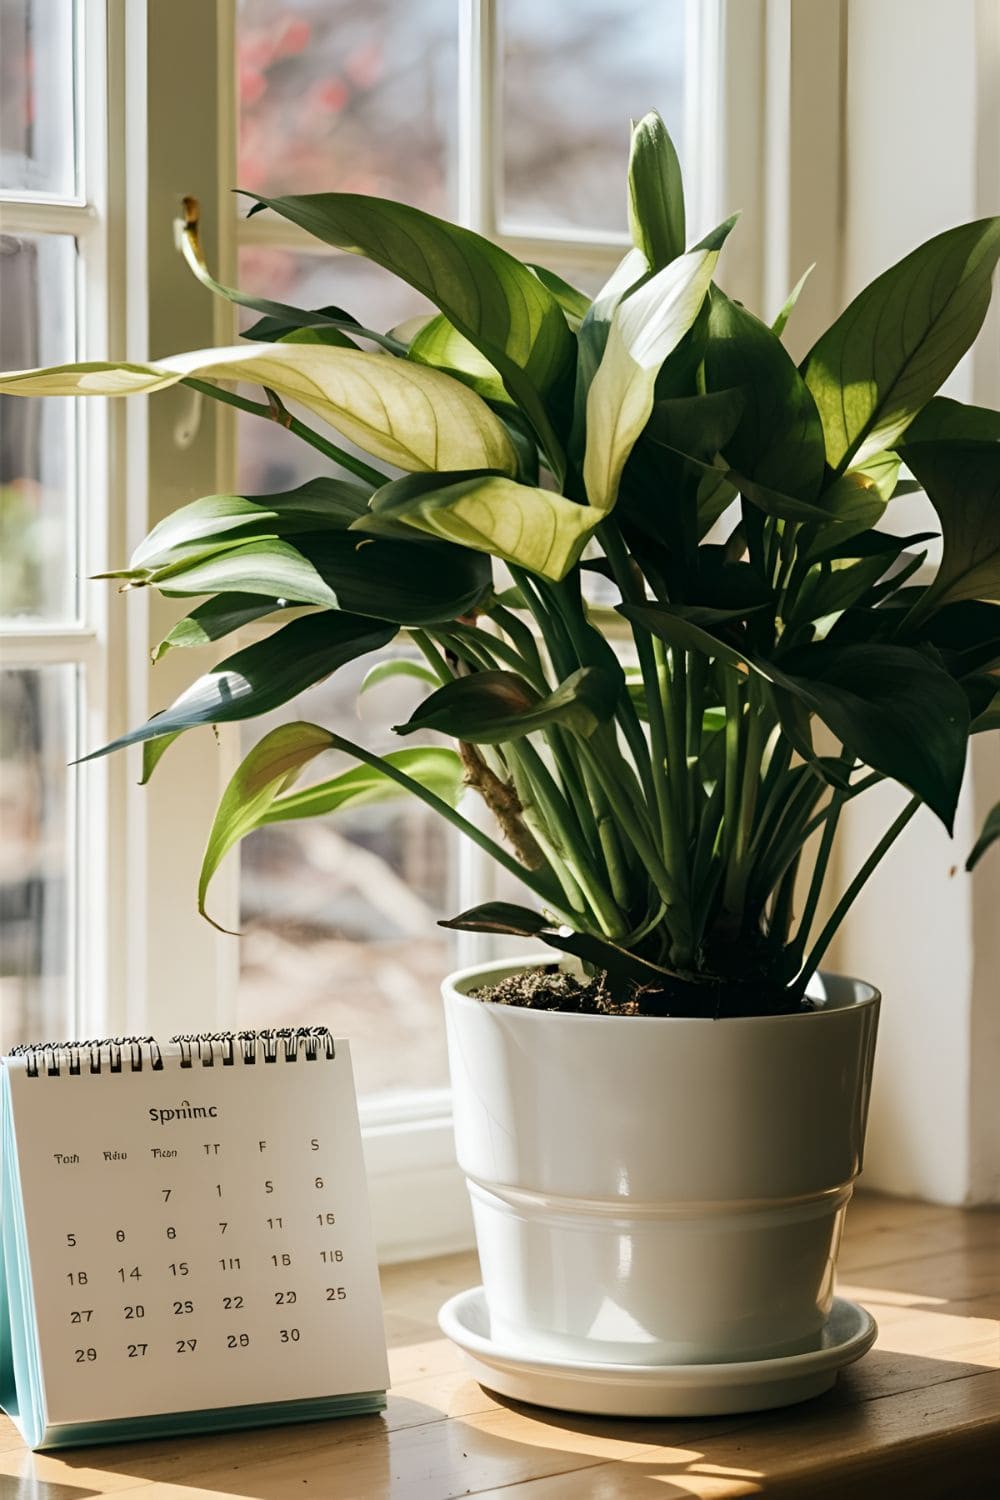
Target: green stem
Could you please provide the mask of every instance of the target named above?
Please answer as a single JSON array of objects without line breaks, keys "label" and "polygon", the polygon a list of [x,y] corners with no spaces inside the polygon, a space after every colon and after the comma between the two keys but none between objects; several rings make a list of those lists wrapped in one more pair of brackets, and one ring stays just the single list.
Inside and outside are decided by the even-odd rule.
[{"label": "green stem", "polygon": [[627,934],[629,924],[603,886],[586,847],[579,838],[559,788],[542,757],[526,737],[511,747],[511,753],[520,761],[545,822],[558,839],[559,849],[606,936],[618,941]]},{"label": "green stem", "polygon": [[330,442],[300,420],[267,404],[257,403],[190,376],[179,383],[221,402],[253,415],[275,422],[357,476],[376,487],[380,487],[388,482],[388,477],[345,450]]},{"label": "green stem", "polygon": [[556,899],[550,879],[544,874],[527,869],[485,833],[442,799],[387,760],[340,735],[331,734],[332,745],[377,770],[422,801],[455,827],[504,868],[546,902]]},{"label": "green stem", "polygon": [[742,727],[742,707],[738,677],[732,670],[723,669],[723,684],[725,707],[725,766],[724,773],[725,785],[723,841],[726,860],[730,858],[735,847],[740,785]]},{"label": "green stem", "polygon": [[410,637],[421,652],[442,685],[446,685],[455,678],[446,661],[442,659],[439,651],[429,636],[423,631],[412,627],[409,631]]},{"label": "green stem", "polygon": [[795,983],[795,989],[799,994],[803,994],[808,981],[816,971],[829,945],[858,895],[885,855],[920,807],[922,799],[914,795],[888,829],[845,891],[804,962]]},{"label": "green stem", "polygon": [[822,891],[838,825],[846,794],[835,792],[825,810],[826,821],[810,880],[809,888],[792,951],[796,971],[801,960],[816,913]]}]

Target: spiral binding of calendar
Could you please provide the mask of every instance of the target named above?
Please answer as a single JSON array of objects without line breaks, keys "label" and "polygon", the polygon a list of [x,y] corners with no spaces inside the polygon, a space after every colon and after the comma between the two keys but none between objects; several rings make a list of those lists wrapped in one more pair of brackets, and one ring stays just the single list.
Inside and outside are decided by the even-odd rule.
[{"label": "spiral binding of calendar", "polygon": [[[331,1060],[335,1058],[335,1043],[328,1027],[309,1027],[175,1034],[168,1041],[178,1048],[180,1068],[232,1066],[238,1057],[243,1065],[267,1064],[296,1062],[301,1056],[307,1063],[321,1057]],[[165,1061],[159,1044],[152,1036],[128,1036],[90,1040],[14,1046],[10,1055],[26,1058],[28,1076],[59,1076],[64,1068],[71,1076],[85,1072],[162,1071]]]}]

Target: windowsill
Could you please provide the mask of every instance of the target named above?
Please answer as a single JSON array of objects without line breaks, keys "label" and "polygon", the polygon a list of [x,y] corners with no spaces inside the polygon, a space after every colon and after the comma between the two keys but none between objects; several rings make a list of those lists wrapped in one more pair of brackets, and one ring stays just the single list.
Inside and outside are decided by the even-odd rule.
[{"label": "windowsill", "polygon": [[754,1494],[851,1495],[851,1500],[881,1500],[893,1493],[915,1500],[984,1493],[1000,1440],[1000,1302],[995,1273],[1000,1211],[964,1211],[862,1194],[849,1209],[840,1290],[870,1306],[881,1326],[873,1353],[843,1373],[833,1393],[784,1412],[708,1420],[606,1421],[497,1402],[467,1376],[458,1351],[439,1335],[434,1317],[441,1300],[478,1278],[475,1257],[469,1252],[387,1269],[383,1281],[393,1386],[385,1416],[229,1435],[78,1450],[62,1457],[27,1454],[10,1424],[0,1418],[0,1476],[16,1476],[33,1492],[105,1494],[154,1486],[165,1499],[197,1493],[271,1500],[296,1492],[376,1499],[510,1493],[512,1500],[624,1500],[691,1495],[721,1500]]}]

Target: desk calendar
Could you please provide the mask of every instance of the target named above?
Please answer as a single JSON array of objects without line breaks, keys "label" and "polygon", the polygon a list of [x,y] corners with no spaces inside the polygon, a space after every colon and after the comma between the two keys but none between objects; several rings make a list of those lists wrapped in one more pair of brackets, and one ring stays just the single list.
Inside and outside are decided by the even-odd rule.
[{"label": "desk calendar", "polygon": [[164,1045],[148,1038],[17,1049],[0,1067],[0,1401],[35,1448],[379,1411],[385,1405],[387,1363],[349,1047],[322,1029],[174,1038]]}]

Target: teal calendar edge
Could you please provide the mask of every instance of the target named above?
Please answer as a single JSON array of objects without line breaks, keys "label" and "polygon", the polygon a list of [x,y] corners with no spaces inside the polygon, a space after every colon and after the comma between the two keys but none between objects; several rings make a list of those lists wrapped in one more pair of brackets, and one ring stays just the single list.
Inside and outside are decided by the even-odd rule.
[{"label": "teal calendar edge", "polygon": [[387,1399],[384,1390],[329,1398],[318,1398],[180,1413],[172,1413],[88,1423],[66,1424],[49,1427],[32,1447],[40,1450],[167,1437],[188,1437],[229,1430],[238,1430],[377,1414],[385,1409]]},{"label": "teal calendar edge", "polygon": [[25,1232],[24,1209],[17,1163],[17,1153],[9,1077],[6,1067],[0,1064],[0,1405],[20,1428],[30,1446],[34,1446],[42,1435],[44,1407],[40,1366],[37,1353],[37,1337]]}]

